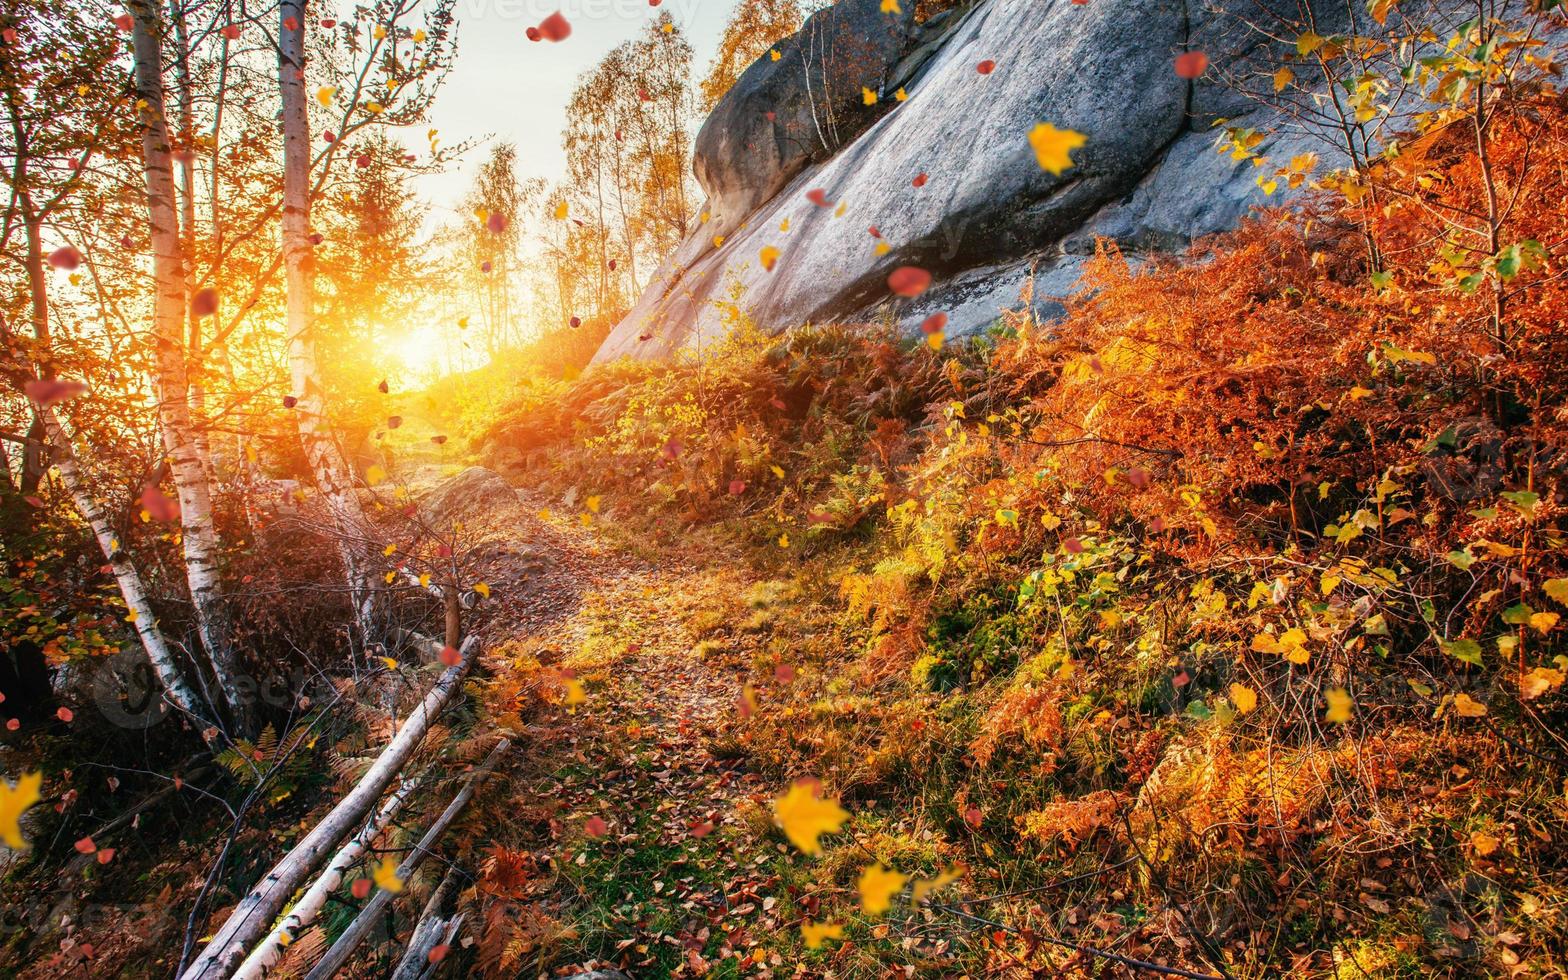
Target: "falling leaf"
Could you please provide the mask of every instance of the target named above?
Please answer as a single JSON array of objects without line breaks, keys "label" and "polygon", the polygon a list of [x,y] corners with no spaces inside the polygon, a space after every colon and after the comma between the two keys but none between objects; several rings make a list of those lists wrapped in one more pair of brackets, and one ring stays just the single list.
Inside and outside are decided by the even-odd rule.
[{"label": "falling leaf", "polygon": [[782,58],[781,53],[776,49],[771,49],[769,53],[771,61],[777,62]]},{"label": "falling leaf", "polygon": [[857,882],[857,890],[860,896],[862,907],[867,914],[875,916],[885,913],[891,906],[891,899],[903,888],[910,878],[879,864],[873,864],[864,868]]},{"label": "falling leaf", "polygon": [[[801,933],[807,947],[814,950],[822,948],[826,940],[832,939],[836,940],[844,938],[844,928],[841,924],[833,923],[824,923],[818,924],[808,920],[803,920],[800,927]],[[896,0],[884,0],[884,4],[891,3],[896,4]]]},{"label": "falling leaf", "polygon": [[397,660],[389,656],[379,656],[377,659],[389,670],[393,671],[397,670],[399,664]]},{"label": "falling leaf", "polygon": [[866,87],[862,87],[862,96],[863,104],[868,106],[876,104],[878,100],[878,96],[876,92]]},{"label": "falling leaf", "polygon": [[565,679],[564,684],[565,692],[564,703],[569,706],[575,706],[587,701],[585,690],[581,681],[574,679]]},{"label": "falling leaf", "polygon": [[147,484],[144,489],[140,499],[143,509],[149,514],[151,518],[160,522],[170,522],[179,518],[180,512],[178,505],[156,486],[152,484]]},{"label": "falling leaf", "polygon": [[1209,62],[1208,56],[1200,51],[1189,51],[1176,56],[1174,63],[1174,72],[1180,79],[1195,79],[1201,76],[1205,71]]},{"label": "falling leaf", "polygon": [[71,271],[77,269],[81,262],[81,256],[77,249],[68,245],[49,252],[47,261],[52,267],[66,271]]},{"label": "falling leaf", "polygon": [[1029,134],[1029,141],[1035,152],[1040,167],[1054,175],[1059,175],[1075,165],[1070,156],[1071,151],[1085,145],[1087,139],[1083,134],[1070,130],[1059,129],[1052,124],[1043,122],[1036,125]]},{"label": "falling leaf", "polygon": [[316,97],[319,104],[325,108],[331,106],[337,90],[334,86],[322,86],[317,90]]},{"label": "falling leaf", "polygon": [[1255,709],[1257,704],[1257,696],[1254,690],[1247,686],[1239,683],[1232,683],[1229,687],[1229,697],[1239,714],[1247,714]]},{"label": "falling leaf", "polygon": [[544,39],[553,42],[564,41],[571,33],[571,26],[559,11],[545,18],[538,26],[539,35]]},{"label": "falling leaf", "polygon": [[354,881],[350,890],[351,894],[355,899],[362,900],[369,896],[372,886],[372,881],[367,878],[361,878]]},{"label": "falling leaf", "polygon": [[473,584],[473,591],[482,597],[488,599],[491,593],[491,589],[487,583],[480,581]]},{"label": "falling leaf", "polygon": [[790,539],[788,533],[782,533],[777,540],[778,546],[786,549],[790,547]]},{"label": "falling leaf", "polygon": [[820,207],[828,207],[832,203],[827,199],[825,190],[818,188],[807,190],[805,197],[813,204]]},{"label": "falling leaf", "polygon": [[903,266],[894,270],[888,277],[887,283],[890,291],[899,296],[910,297],[918,296],[928,288],[932,280],[931,274],[926,270],[912,266]]},{"label": "falling leaf", "polygon": [[820,784],[814,780],[803,780],[793,782],[788,792],[774,802],[775,818],[789,840],[805,854],[814,855],[821,853],[820,835],[827,833],[838,833],[850,814],[841,808],[836,800],[825,800],[820,797]]},{"label": "falling leaf", "polygon": [[1324,692],[1327,709],[1324,717],[1326,722],[1341,724],[1348,722],[1352,716],[1353,702],[1351,696],[1344,688],[1330,688]]},{"label": "falling leaf", "polygon": [[595,815],[587,820],[584,824],[584,831],[589,837],[596,838],[603,838],[608,832],[608,826],[601,816]]},{"label": "falling leaf", "polygon": [[56,714],[57,718],[62,722],[68,724],[72,722],[74,718],[74,712],[68,707],[62,706],[57,709]]},{"label": "falling leaf", "polygon": [[29,380],[23,385],[26,395],[41,406],[48,406],[67,399],[78,397],[86,393],[88,389],[84,383],[77,381],[64,381],[52,379]]},{"label": "falling leaf", "polygon": [[894,92],[894,97],[897,102],[903,102],[908,100],[908,94],[905,88],[901,87]]},{"label": "falling leaf", "polygon": [[996,62],[990,59],[986,59],[979,62],[976,66],[976,71],[982,75],[989,75],[995,70]]},{"label": "falling leaf", "polygon": [[1294,73],[1292,69],[1287,66],[1278,69],[1272,76],[1273,89],[1275,93],[1281,92],[1293,82],[1294,78]]},{"label": "falling leaf", "polygon": [[780,252],[776,247],[770,245],[764,247],[760,250],[759,257],[761,263],[765,270],[772,271],[778,259]]},{"label": "falling leaf", "polygon": [[0,839],[13,850],[25,850],[28,846],[21,835],[19,821],[22,814],[41,799],[40,790],[42,782],[41,771],[22,775],[14,786],[7,781],[0,779]]},{"label": "falling leaf", "polygon": [[366,471],[366,483],[372,486],[381,484],[386,480],[387,474],[384,468],[379,465],[372,464]]},{"label": "falling leaf", "polygon": [[373,879],[376,886],[381,889],[393,894],[401,893],[404,888],[404,882],[397,872],[397,863],[389,857],[381,860],[373,870]]},{"label": "falling leaf", "polygon": [[380,24],[374,26],[372,33],[373,38],[377,40],[381,40],[386,38],[388,33],[386,27]]},{"label": "falling leaf", "polygon": [[912,903],[918,904],[935,892],[962,878],[966,870],[963,865],[957,865],[952,868],[941,872],[933,878],[916,880],[911,887],[911,899]]},{"label": "falling leaf", "polygon": [[462,663],[463,658],[459,649],[450,645],[444,645],[438,655],[438,659],[441,664],[447,667],[455,667]]}]

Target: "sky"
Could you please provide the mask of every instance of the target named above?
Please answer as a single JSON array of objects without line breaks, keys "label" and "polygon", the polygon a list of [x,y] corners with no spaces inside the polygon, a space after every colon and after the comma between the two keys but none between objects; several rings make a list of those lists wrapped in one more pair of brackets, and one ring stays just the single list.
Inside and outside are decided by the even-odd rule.
[{"label": "sky", "polygon": [[[459,54],[436,100],[431,121],[444,146],[452,147],[467,139],[512,140],[518,147],[520,176],[556,179],[565,171],[560,139],[565,121],[565,107],[579,74],[589,70],[613,47],[636,36],[657,13],[668,10],[694,47],[694,81],[704,75],[735,0],[661,0],[657,9],[644,0],[455,0]],[[476,145],[445,173],[418,178],[419,193],[436,208],[431,217],[438,224],[450,216],[487,152],[484,145]],[[572,26],[572,34],[562,42],[530,42],[524,31],[559,10]]]}]

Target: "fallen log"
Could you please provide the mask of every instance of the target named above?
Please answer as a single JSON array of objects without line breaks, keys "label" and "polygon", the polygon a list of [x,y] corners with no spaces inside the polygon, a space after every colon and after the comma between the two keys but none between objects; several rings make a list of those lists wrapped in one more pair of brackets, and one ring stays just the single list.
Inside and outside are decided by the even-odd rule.
[{"label": "fallen log", "polygon": [[285,902],[366,814],[400,770],[458,689],[478,651],[477,638],[471,637],[463,644],[461,660],[443,673],[407,719],[367,773],[331,812],[259,881],[240,902],[187,970],[180,975],[180,980],[224,980],[271,925]]},{"label": "fallen log", "polygon": [[[399,865],[396,873],[400,879],[407,881],[424,861],[452,823],[472,798],[479,784],[493,769],[511,743],[503,737],[494,747],[481,765],[472,772],[458,793],[431,825],[414,848]],[[391,891],[378,890],[362,908],[360,912],[307,976],[305,980],[328,980],[340,969],[374,927],[395,896]]]},{"label": "fallen log", "polygon": [[382,805],[331,859],[323,871],[287,912],[278,927],[269,932],[234,973],[230,980],[258,980],[282,960],[288,948],[315,920],[333,892],[341,886],[345,874],[366,852],[371,844],[391,822],[418,785],[418,779],[407,782],[390,796]]},{"label": "fallen log", "polygon": [[451,917],[446,915],[446,906],[460,888],[463,877],[453,865],[427,901],[412,933],[406,950],[391,974],[391,980],[420,980],[433,974],[438,964],[431,962],[431,953],[439,947],[450,947],[463,918],[461,914]]}]

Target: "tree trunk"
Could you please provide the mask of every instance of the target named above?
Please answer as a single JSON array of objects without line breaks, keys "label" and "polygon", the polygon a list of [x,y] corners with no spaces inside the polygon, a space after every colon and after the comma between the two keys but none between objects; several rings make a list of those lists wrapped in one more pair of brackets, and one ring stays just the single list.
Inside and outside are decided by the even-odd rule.
[{"label": "tree trunk", "polygon": [[[510,745],[509,740],[503,738],[491,751],[481,766],[472,773],[459,792],[421,838],[419,842],[397,868],[399,879],[407,880],[413,875],[452,823],[472,798],[479,782],[489,774]],[[307,975],[306,980],[329,980],[342,966],[375,925],[394,896],[388,891],[377,891],[313,970]]]},{"label": "tree trunk", "polygon": [[430,895],[412,932],[408,945],[391,975],[391,980],[420,980],[433,975],[438,965],[430,963],[430,953],[438,946],[450,946],[463,919],[462,914],[448,919],[446,908],[461,889],[464,878],[455,865],[449,869],[439,885]]},{"label": "tree trunk", "polygon": [[194,445],[188,399],[184,336],[186,288],[161,72],[161,27],[158,9],[148,0],[134,0],[129,5],[134,20],[133,41],[137,95],[142,102],[143,151],[154,265],[155,293],[153,326],[160,422],[179,498],[186,571],[197,627],[216,680],[239,728],[249,731],[250,702],[229,637],[229,620],[221,591],[217,543],[208,478]]},{"label": "tree trunk", "polygon": [[419,779],[407,781],[389,797],[357,834],[353,835],[337,852],[321,874],[291,907],[277,928],[271,931],[231,976],[229,980],[259,980],[282,960],[290,944],[315,921],[331,895],[341,886],[346,873],[368,850],[371,844],[390,823],[419,785]]},{"label": "tree trunk", "polygon": [[279,9],[278,73],[282,107],[283,157],[282,249],[287,286],[286,333],[296,425],[305,457],[332,516],[362,642],[372,638],[376,586],[365,544],[364,516],[353,485],[353,477],[327,422],[325,392],[320,378],[315,339],[314,255],[310,236],[310,135],[304,78],[304,32],[307,19],[303,0],[282,0]]},{"label": "tree trunk", "polygon": [[463,644],[461,661],[446,670],[357,785],[316,826],[245,895],[180,980],[223,980],[269,928],[283,905],[332,848],[336,846],[363,817],[414,752],[431,725],[451,700],[479,650],[476,638],[471,637]]},{"label": "tree trunk", "polygon": [[182,710],[204,721],[210,720],[209,710],[188,683],[161,632],[146,594],[140,575],[114,533],[108,518],[82,479],[72,446],[52,409],[40,406],[37,410],[54,453],[54,463],[70,496],[95,537],[114,575],[150,664],[163,686],[169,700]]}]

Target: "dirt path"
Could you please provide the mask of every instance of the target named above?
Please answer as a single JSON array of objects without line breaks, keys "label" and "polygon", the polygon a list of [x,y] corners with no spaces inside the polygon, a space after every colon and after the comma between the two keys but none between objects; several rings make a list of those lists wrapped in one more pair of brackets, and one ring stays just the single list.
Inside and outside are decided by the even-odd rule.
[{"label": "dirt path", "polygon": [[520,818],[495,843],[526,851],[535,876],[526,891],[527,917],[540,917],[526,937],[532,949],[516,965],[617,966],[635,977],[769,975],[781,965],[778,955],[752,952],[766,932],[788,926],[776,897],[778,849],[766,832],[766,804],[772,789],[732,753],[732,723],[743,710],[743,689],[756,642],[746,625],[754,585],[732,570],[654,565],[609,542],[594,518],[586,527],[576,514],[560,514],[527,497],[515,551],[530,562],[508,574],[505,559],[496,564],[497,592],[507,596],[486,620],[486,645],[499,660],[538,661],[583,683],[583,704],[547,706],[522,741],[527,760],[508,801]]}]

